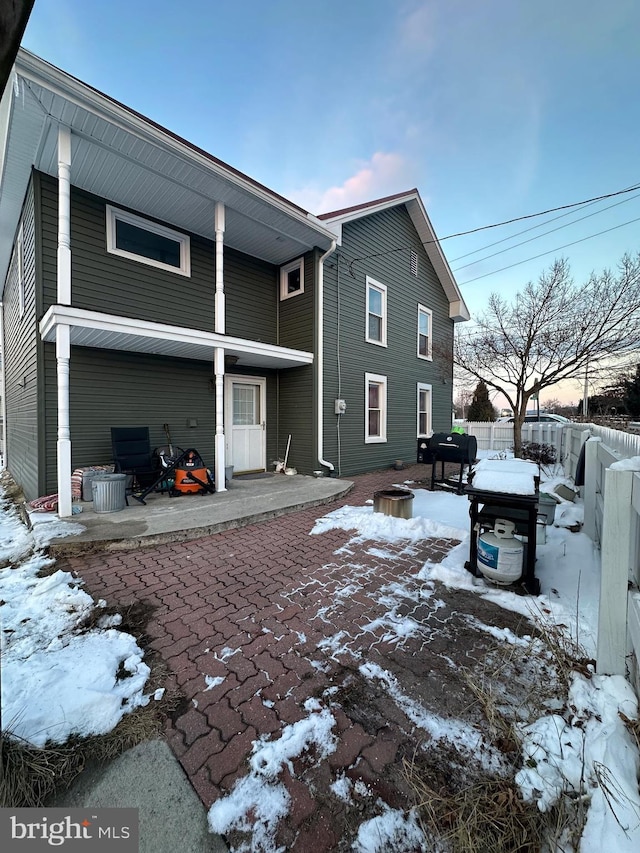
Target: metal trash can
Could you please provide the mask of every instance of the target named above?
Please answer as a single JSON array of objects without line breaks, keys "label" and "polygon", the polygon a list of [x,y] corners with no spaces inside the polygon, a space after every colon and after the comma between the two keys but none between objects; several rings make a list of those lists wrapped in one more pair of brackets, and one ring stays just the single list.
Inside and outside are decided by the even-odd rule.
[{"label": "metal trash can", "polygon": [[96,513],[106,513],[120,511],[124,509],[126,504],[126,485],[127,475],[119,473],[117,474],[105,474],[95,477],[92,482],[92,486],[93,508]]},{"label": "metal trash can", "polygon": [[386,515],[406,519],[412,519],[412,502],[414,498],[413,492],[402,489],[393,488],[385,490],[381,490],[374,493],[374,512],[381,512]]}]

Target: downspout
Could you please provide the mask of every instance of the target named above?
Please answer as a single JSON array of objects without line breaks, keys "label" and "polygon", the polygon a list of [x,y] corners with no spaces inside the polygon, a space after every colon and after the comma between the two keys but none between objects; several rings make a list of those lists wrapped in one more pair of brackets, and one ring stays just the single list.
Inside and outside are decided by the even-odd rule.
[{"label": "downspout", "polygon": [[335,466],[323,458],[323,337],[324,333],[323,322],[323,307],[324,303],[323,282],[324,260],[336,250],[337,241],[334,239],[329,249],[319,258],[317,325],[317,366],[316,370],[317,380],[317,435],[318,439],[317,452],[318,460],[320,465],[328,468],[332,474],[335,470]]},{"label": "downspout", "polygon": [[4,331],[4,303],[0,301],[0,348],[2,363],[1,362],[0,391],[2,398],[1,410],[2,424],[2,453],[0,459],[0,470],[6,469],[7,438],[6,440],[7,427],[6,390]]}]

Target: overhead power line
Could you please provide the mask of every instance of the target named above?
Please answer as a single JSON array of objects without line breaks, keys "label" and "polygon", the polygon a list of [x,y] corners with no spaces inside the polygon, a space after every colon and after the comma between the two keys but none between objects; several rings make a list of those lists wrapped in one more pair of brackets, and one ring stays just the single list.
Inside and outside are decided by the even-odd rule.
[{"label": "overhead power line", "polygon": [[[455,234],[449,234],[445,237],[438,237],[434,240],[423,240],[421,245],[428,246],[437,243],[441,243],[445,240],[450,240],[454,237],[463,237],[469,234],[475,234],[481,231],[485,231],[491,228],[498,228],[503,225],[509,225],[514,222],[521,222],[527,219],[532,219],[538,216],[544,216],[548,213],[554,213],[560,210],[568,210],[569,208],[580,207],[620,195],[640,190],[640,184],[636,183],[631,186],[624,189],[580,201],[575,201],[570,204],[564,204],[557,207],[550,207],[545,210],[541,210],[536,213],[528,213],[523,216],[517,216],[512,219],[506,219],[502,222],[495,222],[490,225],[483,225],[477,228],[473,228],[468,231],[459,231]],[[353,265],[361,261],[367,261],[371,258],[378,258],[411,248],[411,246],[398,246],[397,248],[362,256],[358,258],[353,258],[349,263],[349,274],[353,276]],[[582,240],[577,240],[573,243],[568,243],[564,246],[559,247],[562,249],[592,238],[586,237]],[[483,278],[494,273],[486,273],[486,275],[471,279],[463,283],[468,284],[472,281],[476,281],[480,278]],[[544,252],[540,255],[535,256],[540,258],[550,252]],[[496,245],[496,243],[492,243],[483,248],[487,248]],[[518,234],[505,238],[508,241]],[[531,229],[526,229],[518,233],[522,234]],[[598,237],[599,234],[592,234],[591,237]],[[607,234],[607,231],[601,231],[600,234]],[[466,255],[462,255],[457,260],[466,257]],[[614,231],[616,228],[610,228],[609,231]],[[626,221],[623,225],[629,225]],[[526,260],[519,263],[527,263]],[[511,264],[511,266],[517,266],[517,264]],[[504,269],[510,269],[510,267],[504,267]],[[502,270],[496,270],[496,272],[502,272]],[[482,251],[482,249],[478,249],[475,251]],[[527,260],[534,260],[534,258],[530,258]],[[535,228],[542,227],[536,225]],[[468,254],[474,254],[473,251]],[[615,226],[620,228],[623,226]]]},{"label": "overhead power line", "polygon": [[601,213],[640,197],[640,193],[630,197],[614,203],[591,213],[587,214],[572,221],[556,227],[508,247],[495,252],[456,268],[452,271],[456,272],[477,264],[507,252],[560,230],[597,215]]},{"label": "overhead power line", "polygon": [[[507,242],[530,231],[538,229],[558,220],[572,215],[575,211],[570,210],[557,216],[549,219],[544,222],[533,225],[516,232],[509,236],[485,245],[455,258],[450,259],[450,263],[453,263],[502,243]],[[584,207],[592,206],[598,202],[593,202],[585,203]],[[636,184],[625,189],[632,191]],[[603,208],[605,210],[610,208]]]},{"label": "overhead power line", "polygon": [[[422,245],[426,246],[432,244],[440,243],[446,240],[479,232],[484,230],[488,230],[517,222],[526,220],[551,213],[559,211],[591,204],[610,198],[628,193],[640,189],[640,183],[636,183],[636,184],[621,190],[595,197],[572,203],[559,206],[534,213],[521,216],[499,222],[452,234],[432,240],[423,241]],[[353,265],[358,262],[369,259],[386,255],[411,248],[410,246],[401,246],[394,249],[355,258],[352,259],[349,264],[349,272],[353,277]],[[459,260],[467,255],[463,255],[458,258]],[[487,248],[497,244],[489,244],[491,245],[484,248]],[[547,252],[536,257],[542,257]],[[468,281],[473,281],[478,279],[472,279]],[[525,231],[521,231],[520,233],[525,233]],[[578,243],[583,241],[574,241]],[[570,243],[569,245],[574,245],[574,243]],[[482,249],[478,249],[477,251],[482,251]],[[504,239],[512,239],[512,237]],[[523,261],[520,263],[524,263],[527,261]],[[598,236],[597,234],[591,236]],[[478,278],[485,277],[486,276],[482,276]],[[590,238],[584,238],[585,240]],[[509,267],[504,268],[508,269]]]},{"label": "overhead power line", "polygon": [[521,221],[554,212],[603,200],[640,189],[640,183],[633,186],[622,190],[577,202],[560,206],[535,213],[529,214],[492,224],[478,227],[473,229],[445,236],[429,242],[439,242],[456,237],[463,236]]},{"label": "overhead power line", "polygon": [[556,248],[506,266],[497,270],[475,277],[464,282],[458,282],[459,286],[463,286],[470,283],[487,277],[539,258],[543,257],[566,248],[613,231],[630,224],[640,221],[640,217],[628,221],[572,242],[568,243]]}]

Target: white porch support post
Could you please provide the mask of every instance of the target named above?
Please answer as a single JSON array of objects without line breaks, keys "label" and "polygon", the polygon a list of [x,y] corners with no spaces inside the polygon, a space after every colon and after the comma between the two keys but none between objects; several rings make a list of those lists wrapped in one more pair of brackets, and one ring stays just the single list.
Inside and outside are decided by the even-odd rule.
[{"label": "white porch support post", "polygon": [[584,503],[584,532],[594,543],[597,538],[596,514],[597,498],[597,491],[598,477],[597,473],[598,457],[598,447],[601,442],[601,437],[592,437],[585,443],[585,477],[583,497]]},{"label": "white porch support post", "polygon": [[[57,437],[57,469],[58,513],[60,517],[72,516],[71,471],[71,444],[69,410],[70,342],[70,325],[62,324],[56,327],[57,399],[58,428]],[[63,305],[71,305],[71,255],[70,232],[70,183],[71,161],[71,133],[68,127],[60,125],[58,133],[58,191],[59,197],[58,216],[57,277],[57,303]]]},{"label": "white porch support post", "polygon": [[72,515],[71,470],[71,447],[69,417],[69,382],[70,360],[70,326],[66,324],[57,325],[56,336],[57,381],[58,415],[57,461],[58,501],[58,516],[67,517]]},{"label": "white porch support post", "polygon": [[226,490],[225,475],[225,466],[226,462],[225,455],[224,412],[224,365],[225,351],[223,347],[218,347],[214,351],[215,390],[216,423],[215,446],[215,484],[216,492],[222,492]]},{"label": "white porch support post", "polygon": [[58,133],[58,233],[57,260],[57,304],[71,305],[71,256],[70,233],[70,181],[71,159],[71,137],[70,128],[60,125]]},{"label": "white porch support post", "polygon": [[626,675],[625,659],[627,650],[627,610],[629,566],[633,528],[632,521],[632,498],[633,472],[608,468],[605,472],[605,494],[601,557],[601,581],[596,661],[598,674],[617,675]]},{"label": "white porch support post", "polygon": [[[215,441],[215,487],[217,492],[226,491],[225,470],[226,463],[225,446],[224,417],[224,394],[225,352],[224,348],[217,347],[214,351],[216,426]],[[226,326],[224,282],[224,244],[225,222],[225,207],[223,203],[215,202],[215,245],[216,259],[215,276],[214,327],[216,333],[225,334]]]},{"label": "white porch support post", "polygon": [[215,205],[215,234],[216,256],[215,289],[215,301],[214,305],[215,315],[215,332],[224,334],[226,329],[225,306],[224,281],[224,244],[225,222],[225,207],[223,203],[217,202]]}]

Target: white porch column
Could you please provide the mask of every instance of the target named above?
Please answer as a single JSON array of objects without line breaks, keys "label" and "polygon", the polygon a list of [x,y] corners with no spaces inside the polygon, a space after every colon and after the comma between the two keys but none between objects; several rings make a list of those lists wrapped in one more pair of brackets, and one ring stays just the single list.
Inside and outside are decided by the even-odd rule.
[{"label": "white porch column", "polygon": [[225,466],[226,462],[225,455],[224,412],[224,365],[225,351],[223,347],[218,347],[214,351],[215,391],[216,421],[215,446],[215,484],[216,492],[222,492],[226,490],[225,475]]},{"label": "white porch column", "polygon": [[224,243],[225,221],[225,208],[224,204],[220,202],[216,202],[215,207],[215,232],[216,254],[215,289],[215,301],[214,305],[215,315],[215,332],[224,334],[226,330],[225,305],[224,282]]},{"label": "white porch column", "polygon": [[[69,412],[70,338],[70,325],[58,325],[56,331],[57,388],[58,416],[57,457],[58,513],[60,517],[72,516],[71,471],[71,446]],[[58,133],[58,191],[59,197],[58,216],[57,279],[57,302],[62,305],[71,305],[71,256],[70,233],[70,182],[71,160],[71,133],[68,127],[60,126]]]},{"label": "white porch column", "polygon": [[[225,348],[217,347],[214,352],[215,394],[216,420],[215,447],[215,486],[218,493],[226,490],[225,469],[224,396]],[[224,334],[226,329],[224,282],[224,243],[225,221],[225,207],[223,203],[215,202],[215,235],[216,257],[215,277],[214,328],[216,333]]]},{"label": "white porch column", "polygon": [[58,193],[59,197],[58,210],[57,280],[57,304],[71,305],[71,257],[70,234],[70,181],[71,159],[71,137],[70,128],[60,125],[58,133]]},{"label": "white porch column", "polygon": [[57,387],[58,409],[57,470],[58,500],[58,516],[67,517],[72,515],[71,470],[71,446],[69,420],[69,382],[70,360],[70,325],[58,325],[56,330]]}]

